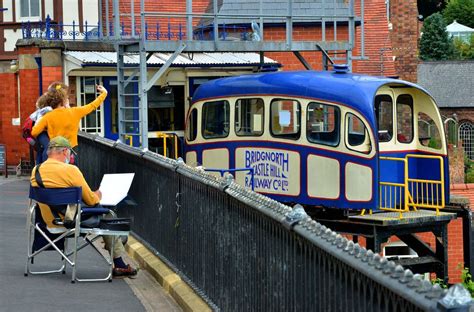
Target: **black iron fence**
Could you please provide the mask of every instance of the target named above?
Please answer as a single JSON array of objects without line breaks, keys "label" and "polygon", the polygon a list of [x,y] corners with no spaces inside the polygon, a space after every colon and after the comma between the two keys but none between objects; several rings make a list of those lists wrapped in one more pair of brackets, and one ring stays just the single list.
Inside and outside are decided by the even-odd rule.
[{"label": "black iron fence", "polygon": [[[180,162],[101,138],[81,134],[79,154],[81,168],[92,187],[97,187],[103,174],[134,172],[135,178],[129,194],[138,205],[120,207],[119,214],[133,218],[132,230],[140,240],[174,268],[214,309],[226,311],[435,311],[440,309],[442,300],[448,303],[451,298],[437,285],[433,285],[390,261],[359,246],[312,220],[304,214],[240,186],[228,178],[217,178],[207,173],[187,166]],[[461,295],[456,300],[470,299]],[[465,289],[452,287],[452,291]],[[451,300],[451,307],[457,303]]]}]

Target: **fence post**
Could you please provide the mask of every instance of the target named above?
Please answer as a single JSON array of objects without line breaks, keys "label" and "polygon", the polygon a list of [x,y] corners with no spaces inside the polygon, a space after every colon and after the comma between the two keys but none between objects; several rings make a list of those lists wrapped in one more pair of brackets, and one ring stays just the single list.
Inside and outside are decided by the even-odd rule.
[{"label": "fence post", "polygon": [[85,35],[84,33],[85,37],[86,42],[88,39],[88,24],[86,20],[85,23]]},{"label": "fence post", "polygon": [[45,29],[46,39],[50,40],[50,28],[51,20],[49,15],[47,15],[45,22]]},{"label": "fence post", "polygon": [[102,30],[101,29],[101,25],[100,20],[97,25],[98,33],[98,38],[102,38],[103,36]]},{"label": "fence post", "polygon": [[171,40],[171,27],[170,20],[168,20],[168,40]]},{"label": "fence post", "polygon": [[72,31],[73,37],[73,41],[75,41],[76,34],[75,27],[75,22],[73,19],[73,25],[72,23],[73,29],[73,33]]},{"label": "fence post", "polygon": [[62,39],[63,39],[64,26],[62,22],[62,20],[59,24],[59,38]]}]

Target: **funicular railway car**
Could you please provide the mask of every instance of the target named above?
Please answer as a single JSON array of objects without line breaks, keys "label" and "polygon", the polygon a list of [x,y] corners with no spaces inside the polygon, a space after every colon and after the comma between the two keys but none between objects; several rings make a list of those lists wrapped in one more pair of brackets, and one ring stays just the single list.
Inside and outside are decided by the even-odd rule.
[{"label": "funicular railway car", "polygon": [[448,164],[447,151],[442,120],[434,100],[424,89],[410,82],[348,73],[343,67],[333,72],[310,71],[266,73],[219,79],[201,85],[194,94],[193,101],[187,116],[185,146],[186,163],[193,166],[200,165],[208,169],[243,169],[235,173],[235,181],[284,203],[299,203],[309,207],[406,211],[419,208],[442,208],[449,197]]}]

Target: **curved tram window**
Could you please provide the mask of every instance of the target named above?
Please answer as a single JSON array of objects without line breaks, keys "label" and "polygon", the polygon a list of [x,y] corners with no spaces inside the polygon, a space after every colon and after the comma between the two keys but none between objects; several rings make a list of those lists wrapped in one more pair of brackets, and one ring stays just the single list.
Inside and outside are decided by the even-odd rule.
[{"label": "curved tram window", "polygon": [[313,102],[308,104],[307,112],[306,133],[308,141],[314,143],[332,146],[336,146],[339,144],[340,136],[339,132],[340,124],[340,111],[338,107],[330,105],[315,103]]},{"label": "curved tram window", "polygon": [[193,108],[189,116],[187,128],[187,137],[188,141],[193,141],[196,139],[197,133],[197,115],[198,113],[196,108]]},{"label": "curved tram window", "polygon": [[222,100],[218,101],[208,102],[204,103],[202,109],[202,136],[207,139],[214,138],[220,138],[227,137],[229,133],[229,102]]},{"label": "curved tram window", "polygon": [[347,133],[346,136],[347,140],[346,141],[349,149],[366,154],[369,154],[371,150],[371,145],[370,140],[367,129],[365,125],[362,120],[355,115],[351,113],[347,113],[346,116]]},{"label": "curved tram window", "polygon": [[409,94],[404,94],[397,97],[397,138],[398,142],[403,143],[408,143],[412,142],[413,138],[413,98]]},{"label": "curved tram window", "polygon": [[375,99],[375,109],[377,121],[378,131],[378,137],[380,142],[387,142],[391,140],[393,136],[393,102],[391,96],[387,95],[377,95]]},{"label": "curved tram window", "polygon": [[236,101],[235,112],[235,131],[236,135],[241,136],[259,136],[263,134],[264,116],[264,103],[262,99],[240,99]]},{"label": "curved tram window", "polygon": [[420,112],[418,115],[418,138],[421,145],[436,149],[440,149],[442,146],[440,133],[438,128],[434,121],[431,117],[424,113]]},{"label": "curved tram window", "polygon": [[295,100],[283,99],[276,99],[271,102],[271,120],[270,118],[271,132],[273,136],[280,137],[291,139],[298,139],[300,136],[301,110],[299,102]]}]

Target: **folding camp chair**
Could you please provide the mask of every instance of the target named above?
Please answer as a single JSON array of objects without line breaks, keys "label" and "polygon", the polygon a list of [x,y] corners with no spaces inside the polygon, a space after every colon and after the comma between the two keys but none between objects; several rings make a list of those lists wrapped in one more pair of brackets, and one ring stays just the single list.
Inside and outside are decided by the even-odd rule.
[{"label": "folding camp chair", "polygon": [[[98,207],[100,208],[81,207],[82,192],[81,187],[61,188],[43,188],[30,186],[29,199],[29,206],[27,220],[28,244],[28,254],[25,270],[25,277],[29,274],[37,274],[64,273],[67,265],[72,266],[72,283],[86,281],[90,282],[101,281],[112,281],[112,275],[113,265],[112,254],[114,247],[115,240],[113,240],[109,257],[106,256],[92,243],[102,235],[123,236],[128,236],[129,232],[123,230],[117,231],[106,229],[101,229],[100,227],[90,228],[81,227],[81,216],[99,216],[113,211],[107,208]],[[88,245],[92,246],[109,266],[108,276],[102,278],[86,279],[81,279],[77,277],[77,252]],[[41,203],[53,207],[68,205],[75,205],[77,213],[75,219],[73,228],[66,228],[63,222],[55,212],[51,211],[55,218],[52,223],[44,220],[37,203]],[[62,265],[58,270],[40,271],[31,271],[30,266],[33,261],[34,257],[43,251],[51,249],[59,253],[62,261]],[[70,251],[68,251],[67,240],[69,238],[75,239]],[[40,239],[44,242],[41,246],[37,246]],[[83,242],[79,243],[80,237],[83,237]]]}]

